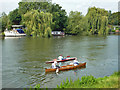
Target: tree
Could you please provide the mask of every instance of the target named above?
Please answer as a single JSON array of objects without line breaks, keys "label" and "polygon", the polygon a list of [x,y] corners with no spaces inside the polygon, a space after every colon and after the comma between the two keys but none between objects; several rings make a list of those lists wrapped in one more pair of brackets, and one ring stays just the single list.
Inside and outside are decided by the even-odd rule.
[{"label": "tree", "polygon": [[28,27],[27,28],[25,31],[27,35],[29,35],[33,34],[33,36],[50,37],[51,35],[51,33],[52,29],[51,31],[52,19],[52,14],[48,13],[45,13],[41,11],[40,13],[38,10],[32,10],[23,15],[23,20],[24,24]]},{"label": "tree", "polygon": [[87,31],[88,26],[87,23],[87,19],[83,16],[81,12],[75,11],[76,12],[72,11],[71,11],[68,18],[68,24],[67,28],[66,33],[73,34],[81,34],[86,31]]},{"label": "tree", "polygon": [[7,25],[8,17],[5,12],[3,12],[1,17],[0,18],[0,28],[2,28],[1,31],[4,32],[4,31],[7,27]]},{"label": "tree", "polygon": [[108,34],[107,26],[108,24],[108,11],[106,11],[106,10],[94,7],[91,8],[90,9],[89,7],[88,12],[86,16],[88,19],[89,28],[89,32],[92,34],[98,34],[96,33],[101,34]]},{"label": "tree", "polygon": [[119,16],[120,14],[120,12],[114,12],[116,13],[112,13],[109,18],[108,20],[110,21],[108,23],[111,25],[120,25],[119,21],[120,22],[119,18],[120,20]]},{"label": "tree", "polygon": [[18,9],[14,9],[16,10],[11,11],[8,16],[9,19],[12,26],[14,24],[15,25],[19,25],[22,19],[20,14],[18,13]]},{"label": "tree", "polygon": [[52,25],[52,30],[54,31],[58,30],[56,31],[61,31],[65,30],[65,29],[67,25],[67,18],[66,14],[67,14],[65,10],[63,10],[61,6],[58,4],[54,4],[47,2],[19,2],[19,13],[22,15],[30,11],[31,10],[38,10],[39,12],[43,11],[45,14],[47,12],[52,14],[54,16],[52,20],[54,23]]}]

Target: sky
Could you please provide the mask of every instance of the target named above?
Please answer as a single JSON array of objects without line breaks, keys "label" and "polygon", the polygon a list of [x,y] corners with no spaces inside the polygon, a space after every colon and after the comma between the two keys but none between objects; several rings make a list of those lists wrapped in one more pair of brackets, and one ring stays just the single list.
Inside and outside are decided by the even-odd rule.
[{"label": "sky", "polygon": [[[106,10],[111,10],[113,14],[113,12],[118,12],[118,4],[119,0],[52,0],[52,3],[55,3],[60,5],[61,7],[62,5],[62,9],[65,9],[67,13],[67,15],[68,15],[70,11],[77,11],[82,12],[83,16],[84,14],[85,16],[89,7],[93,7],[94,6],[98,8],[104,8]],[[17,8],[18,8],[18,3],[22,0],[0,0],[0,13],[4,11],[7,15],[10,11],[11,11]]]}]

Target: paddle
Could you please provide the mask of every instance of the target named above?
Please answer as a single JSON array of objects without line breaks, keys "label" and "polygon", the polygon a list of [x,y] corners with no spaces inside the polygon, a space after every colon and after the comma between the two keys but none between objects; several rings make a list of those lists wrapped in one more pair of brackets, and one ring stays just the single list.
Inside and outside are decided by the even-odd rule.
[{"label": "paddle", "polygon": [[56,70],[56,74],[58,74],[59,70],[60,67],[61,69],[61,62],[60,62]]},{"label": "paddle", "polygon": [[59,70],[57,67],[56,72],[58,75]]}]

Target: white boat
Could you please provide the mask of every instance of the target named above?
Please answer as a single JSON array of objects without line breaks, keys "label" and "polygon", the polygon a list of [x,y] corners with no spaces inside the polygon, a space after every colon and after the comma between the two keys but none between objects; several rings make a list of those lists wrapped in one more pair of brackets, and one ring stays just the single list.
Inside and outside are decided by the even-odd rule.
[{"label": "white boat", "polygon": [[8,37],[17,37],[26,36],[26,35],[22,29],[14,29],[16,30],[8,31],[9,30],[4,31],[5,36]]},{"label": "white boat", "polygon": [[58,31],[53,31],[50,33],[54,36],[64,36],[66,34],[64,32]]}]

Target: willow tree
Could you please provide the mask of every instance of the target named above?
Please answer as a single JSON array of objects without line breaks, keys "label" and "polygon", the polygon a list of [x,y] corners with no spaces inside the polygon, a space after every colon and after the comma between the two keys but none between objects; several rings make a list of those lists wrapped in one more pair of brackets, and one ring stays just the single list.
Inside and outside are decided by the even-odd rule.
[{"label": "willow tree", "polygon": [[106,11],[106,10],[94,7],[91,8],[90,9],[89,7],[88,12],[86,16],[88,19],[89,28],[89,32],[92,34],[96,34],[95,33],[102,35],[100,34],[104,35],[102,34],[108,34],[108,26],[107,28],[108,22],[108,11]]},{"label": "willow tree", "polygon": [[86,21],[87,23],[87,19],[83,16],[81,12],[75,11],[71,11],[68,18],[68,24],[67,28],[66,33],[73,34],[83,34],[83,32],[87,31],[87,27],[88,28]]},{"label": "willow tree", "polygon": [[52,29],[51,31],[52,18],[52,14],[48,13],[40,12],[37,10],[32,10],[23,15],[23,22],[27,28],[26,27],[25,31],[27,35],[31,35],[32,34],[34,36],[49,37],[51,36],[51,33]]},{"label": "willow tree", "polygon": [[51,25],[53,26],[51,27],[53,31],[57,31],[55,30],[60,31],[66,30],[65,29],[67,25],[67,12],[63,9],[62,8],[59,4],[57,4],[49,2],[49,0],[46,1],[48,2],[21,2],[17,3],[19,4],[19,13],[22,15],[32,10],[32,9],[35,10],[46,12],[50,13],[55,17],[52,17],[52,21],[55,22]]},{"label": "willow tree", "polygon": [[98,32],[98,34],[103,35],[109,34],[108,33],[108,26],[107,28],[108,21],[108,17],[104,16],[100,17],[102,18],[101,21],[101,26]]}]

